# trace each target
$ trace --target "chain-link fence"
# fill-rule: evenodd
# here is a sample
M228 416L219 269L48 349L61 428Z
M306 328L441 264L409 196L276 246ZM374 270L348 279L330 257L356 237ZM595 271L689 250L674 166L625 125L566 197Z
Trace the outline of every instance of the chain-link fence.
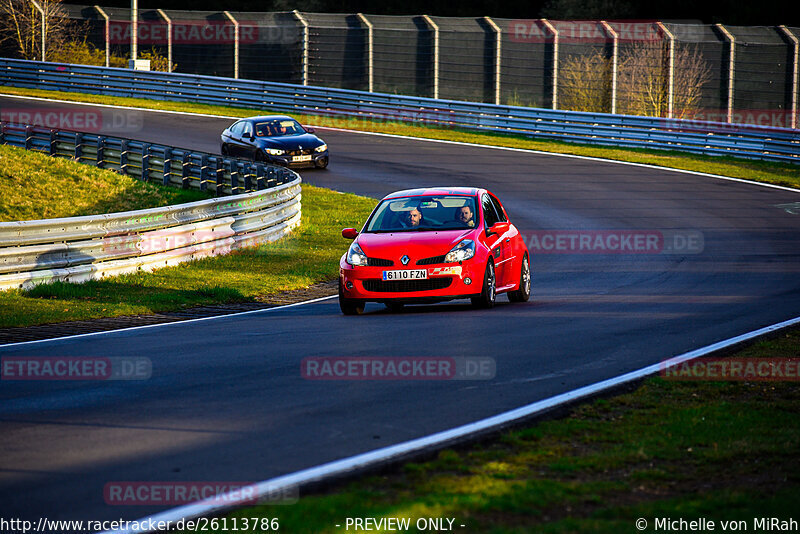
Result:
M559 109L756 124L772 127L798 127L798 57L800 28L758 27L663 23L656 21L563 21L462 18L285 12L261 13L139 10L138 49L167 59L175 72L201 74L459 100ZM65 5L69 18L82 22L87 41L110 57L130 55L131 21L129 9Z

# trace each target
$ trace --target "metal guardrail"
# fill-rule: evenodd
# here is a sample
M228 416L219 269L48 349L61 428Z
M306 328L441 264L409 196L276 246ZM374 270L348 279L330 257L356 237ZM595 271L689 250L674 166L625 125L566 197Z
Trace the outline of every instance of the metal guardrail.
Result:
M295 179L267 190L173 206L101 215L44 220L0 223L0 290L29 287L39 283L58 281L80 282L96 278L170 266L195 259L228 253L233 250L273 241L285 235L301 222L301 178L293 172Z
M273 187L295 179L297 175L286 168L195 151L111 136L46 128L41 126L11 124L0 122L0 143L38 151L57 157L71 158L79 162L91 164L140 179L189 189L214 192L216 196L236 194Z
M685 151L699 154L800 163L800 134L797 130L722 123L552 110L435 99L228 78L16 60L0 58L0 79L4 85L42 89L256 108L266 108L279 111L382 121L404 121L438 126L553 139L563 141L621 147Z

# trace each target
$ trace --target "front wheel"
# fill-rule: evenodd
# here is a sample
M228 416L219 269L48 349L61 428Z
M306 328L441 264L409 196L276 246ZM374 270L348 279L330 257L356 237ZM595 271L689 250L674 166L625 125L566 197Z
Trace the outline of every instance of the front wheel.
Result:
M531 293L531 274L528 256L524 255L522 262L519 286L517 290L508 293L508 297L511 302L525 302L529 300Z
M492 261L488 262L486 267L482 291L478 297L472 297L471 301L475 307L488 309L493 307L495 305L496 295L496 285L495 270Z
M225 157L231 156L230 155L229 149L227 144L223 143L221 146L221 154Z
M351 299L344 297L343 292L341 278L339 281L339 302L341 311L345 315L359 315L363 313L365 308L365 303L357 299Z
M315 167L321 169L325 169L328 165L329 161L329 157L322 157L324 158L320 158L315 161Z

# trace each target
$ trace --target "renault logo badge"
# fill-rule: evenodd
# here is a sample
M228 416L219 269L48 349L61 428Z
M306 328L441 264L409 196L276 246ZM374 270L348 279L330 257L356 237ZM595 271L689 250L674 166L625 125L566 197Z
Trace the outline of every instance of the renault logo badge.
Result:
M409 263L410 259L407 255L405 255L400 258L401 262L403 265L407 265Z

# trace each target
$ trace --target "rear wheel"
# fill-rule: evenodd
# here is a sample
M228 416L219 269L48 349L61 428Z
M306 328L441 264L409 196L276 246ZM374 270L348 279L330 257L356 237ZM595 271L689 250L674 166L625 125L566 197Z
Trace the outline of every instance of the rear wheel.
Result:
M471 297L472 304L476 307L488 309L494 306L496 298L496 285L495 270L492 261L488 262L486 267L482 291L478 297Z
M511 302L525 302L529 300L531 293L531 276L528 256L524 255L522 262L519 286L517 290L508 293L508 297Z
M345 315L359 315L364 312L365 304L363 301L356 299L351 299L344 297L343 292L341 278L339 281L339 302L341 311Z

